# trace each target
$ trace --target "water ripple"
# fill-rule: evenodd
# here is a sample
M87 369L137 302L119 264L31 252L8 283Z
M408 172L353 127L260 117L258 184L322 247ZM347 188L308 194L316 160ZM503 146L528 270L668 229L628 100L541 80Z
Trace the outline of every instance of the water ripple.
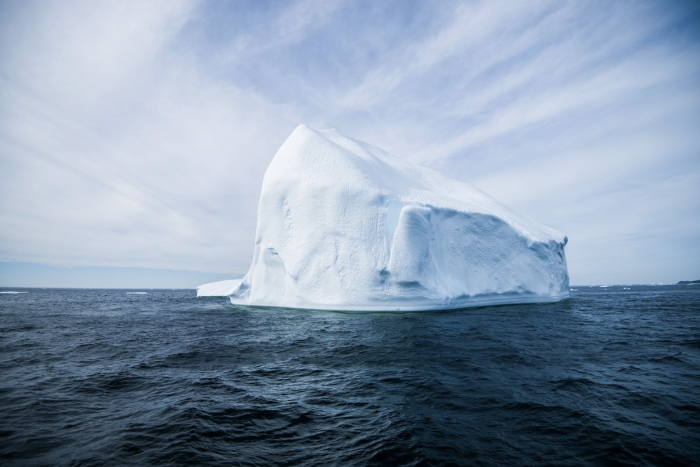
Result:
M4 465L466 465L693 465L700 457L700 287L575 288L569 301L556 304L494 307L435 314L382 314L360 315L233 307L223 299L197 299L192 291L149 290L147 294L128 294L124 291L31 289L29 293L0 295L0 461Z

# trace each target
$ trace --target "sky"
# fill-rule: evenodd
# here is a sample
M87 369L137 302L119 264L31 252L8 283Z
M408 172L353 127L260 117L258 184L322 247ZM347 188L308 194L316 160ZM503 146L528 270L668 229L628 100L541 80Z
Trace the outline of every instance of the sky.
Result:
M700 7L690 1L394 1L332 0L270 1L45 1L1 0L0 5L0 286L44 286L107 287L125 283L168 287L245 274L252 259L258 198L265 169L284 140L300 122L317 129L332 128L479 188L520 213L568 235L567 256L571 284L666 283L700 278Z

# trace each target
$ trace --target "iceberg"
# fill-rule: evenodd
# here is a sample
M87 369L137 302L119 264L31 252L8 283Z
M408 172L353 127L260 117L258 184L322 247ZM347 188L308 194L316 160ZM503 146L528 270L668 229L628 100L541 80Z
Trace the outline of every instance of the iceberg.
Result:
M252 266L242 280L206 284L198 288L198 296L226 295L234 305L362 312L443 310L491 305L559 301L569 296L569 281L564 248L568 239L557 231L524 218L478 189L446 177L438 172L411 164L367 143L345 136L334 130L318 131L301 124L281 146L265 173L259 205Z

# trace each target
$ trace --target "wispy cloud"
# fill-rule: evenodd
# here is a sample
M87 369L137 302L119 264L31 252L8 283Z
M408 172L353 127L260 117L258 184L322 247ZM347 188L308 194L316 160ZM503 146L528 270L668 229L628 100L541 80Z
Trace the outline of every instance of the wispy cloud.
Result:
M700 55L697 8L689 4L651 1L604 3L528 2L324 2L308 0L293 2L3 2L0 17L0 261L27 261L51 264L165 268L219 272L245 272L251 257L259 188L265 168L284 139L298 123L332 127L476 185L519 211L568 234L572 282L668 281L700 275L699 175Z

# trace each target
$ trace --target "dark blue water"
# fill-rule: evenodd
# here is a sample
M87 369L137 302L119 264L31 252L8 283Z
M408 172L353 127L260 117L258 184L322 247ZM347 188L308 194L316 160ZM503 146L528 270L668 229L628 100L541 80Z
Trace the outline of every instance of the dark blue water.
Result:
M148 290L146 295L132 295L123 290L75 290L27 289L27 294L0 294L0 463L6 465L538 465L697 465L700 454L700 286L634 287L578 288L567 302L549 305L502 306L434 314L380 314L366 315L235 308L224 299L195 297L194 291Z

